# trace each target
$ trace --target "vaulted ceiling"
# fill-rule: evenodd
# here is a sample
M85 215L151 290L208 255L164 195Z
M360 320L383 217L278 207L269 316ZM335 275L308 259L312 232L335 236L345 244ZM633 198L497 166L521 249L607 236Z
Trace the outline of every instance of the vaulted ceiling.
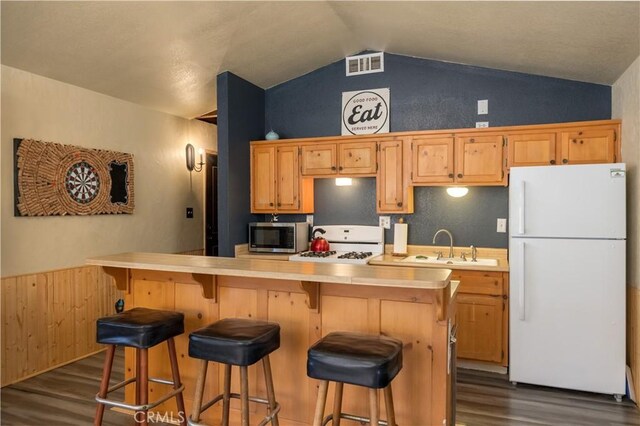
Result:
M4 64L180 116L194 117L216 108L216 74L228 70L264 88L273 86L363 50L376 50L419 57L611 85L640 53L640 2L461 2L369 2L365 1L261 2L59 2L1 1L1 60Z

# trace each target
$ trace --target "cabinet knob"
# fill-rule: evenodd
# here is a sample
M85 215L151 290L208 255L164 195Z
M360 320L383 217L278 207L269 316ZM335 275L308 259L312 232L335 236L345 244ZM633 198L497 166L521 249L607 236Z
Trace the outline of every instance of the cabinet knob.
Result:
M457 176L458 178L462 178L463 176L463 174L458 174Z
M562 160L563 164L567 164L568 163L568 159L564 159Z
M582 140L580 140L579 143L582 144L585 142Z
M454 178L454 174L453 173L449 173L448 176L450 178Z
M556 164L556 161L554 160L550 160L550 164Z
M269 206L273 206L274 204L273 203L269 203Z
M335 165L334 167L333 165L331 168L332 171L335 171L336 169Z
M472 137L470 140L471 143L474 143L475 141L474 137L473 139Z
M280 207L281 207L281 203L278 203L277 206Z
M343 167L341 166L339 166L339 171L342 171L343 169Z
M402 202L398 202L397 205L397 207L402 207L403 203Z

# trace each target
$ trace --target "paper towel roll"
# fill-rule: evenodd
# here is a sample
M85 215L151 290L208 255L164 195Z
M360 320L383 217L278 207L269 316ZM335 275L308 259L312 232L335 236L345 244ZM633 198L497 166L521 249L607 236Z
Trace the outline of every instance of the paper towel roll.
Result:
M409 224L403 223L395 223L394 226L394 239L393 254L406 254L407 252L408 225Z

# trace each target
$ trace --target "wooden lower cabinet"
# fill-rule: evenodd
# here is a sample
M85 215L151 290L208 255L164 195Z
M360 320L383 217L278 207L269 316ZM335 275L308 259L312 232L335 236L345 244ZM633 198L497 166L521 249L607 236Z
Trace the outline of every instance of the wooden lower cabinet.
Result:
M459 359L487 362L507 366L508 360L508 273L496 272L466 271L454 271L452 279L461 280L457 298L457 319L458 327L457 354Z

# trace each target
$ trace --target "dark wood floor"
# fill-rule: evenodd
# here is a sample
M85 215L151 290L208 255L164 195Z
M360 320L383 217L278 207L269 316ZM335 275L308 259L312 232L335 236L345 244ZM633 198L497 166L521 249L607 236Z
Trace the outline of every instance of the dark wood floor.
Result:
M640 412L634 404L627 400L619 404L612 397L579 392L575 392L525 385L512 386L503 375L460 369L458 375L457 421L458 425L581 425L629 425L640 426ZM2 389L0 393L1 401L0 424L8 426L19 425L87 425L92 423L95 406L93 399L98 387L102 368L103 355L99 354L14 385ZM103 425L135 425L133 419L129 416L108 410ZM121 380L123 373L123 360L122 351L118 351L114 365L114 380Z

